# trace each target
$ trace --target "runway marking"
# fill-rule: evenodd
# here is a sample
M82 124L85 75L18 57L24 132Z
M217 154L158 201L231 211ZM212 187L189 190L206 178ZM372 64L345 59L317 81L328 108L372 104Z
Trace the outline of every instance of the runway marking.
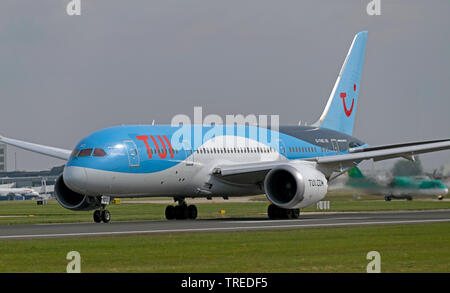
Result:
M53 234L16 235L0 236L0 239L11 239L20 238L24 239L31 238L51 238L64 237L87 236L105 236L118 235L141 234L167 233L186 232L230 231L253 230L275 229L280 228L284 229L297 228L320 227L356 226L367 225L392 224L403 224L426 223L445 222L449 222L450 219L432 219L428 220L412 220L390 221L359 222L357 223L352 222L346 223L313 224L295 225L280 225L276 226L272 225L266 226L231 227L213 228L199 228L177 229L152 230L130 231L94 232L67 233Z
M29 217L29 215L1 215L0 218L12 218L25 217Z
M290 219L270 220L260 220L236 221L226 221L221 223L228 223L226 224L235 223L274 223L293 222L297 222L314 221L335 220L353 220L351 219L359 220L370 219L370 217L336 217L338 218L333 218L313 219Z

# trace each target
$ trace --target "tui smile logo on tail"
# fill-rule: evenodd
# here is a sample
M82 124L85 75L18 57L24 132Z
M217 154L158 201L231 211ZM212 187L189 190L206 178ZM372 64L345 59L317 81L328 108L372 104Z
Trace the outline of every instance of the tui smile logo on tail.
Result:
M340 95L343 101L343 105L346 116L349 117L352 113L354 105L354 99L352 99L352 103L350 109L347 109L347 108L346 104L345 99L347 95L345 92L341 92ZM356 93L356 84L353 85L353 89Z

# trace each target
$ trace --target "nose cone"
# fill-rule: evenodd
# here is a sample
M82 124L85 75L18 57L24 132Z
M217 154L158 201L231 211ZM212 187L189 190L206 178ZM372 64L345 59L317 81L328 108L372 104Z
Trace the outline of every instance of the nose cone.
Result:
M64 168L63 175L64 183L72 190L83 194L85 191L86 184L87 180L87 177L85 168L76 166L67 166Z

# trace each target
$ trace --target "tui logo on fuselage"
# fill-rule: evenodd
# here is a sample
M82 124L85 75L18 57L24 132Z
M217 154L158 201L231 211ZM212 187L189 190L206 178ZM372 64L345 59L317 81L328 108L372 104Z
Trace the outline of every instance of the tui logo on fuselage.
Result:
M167 157L167 149L170 152L170 157L173 158L174 156L174 152L169 140L168 139L165 135L161 136L165 139L163 140L160 135L157 135L157 137L161 143L162 144L162 148L160 148L156 140L153 135L150 135L150 139L151 139L156 148L156 153L158 154L159 158L164 159ZM149 160L150 159L152 158L152 154L153 152L148 142L149 138L147 135L140 135L135 137L137 138L137 139L144 142L147 152ZM167 148L166 147L165 141L167 144Z

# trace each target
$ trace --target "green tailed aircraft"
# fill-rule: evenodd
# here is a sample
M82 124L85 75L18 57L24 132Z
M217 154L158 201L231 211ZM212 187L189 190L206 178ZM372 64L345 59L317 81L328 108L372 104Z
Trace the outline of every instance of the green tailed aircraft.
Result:
M376 181L366 177L357 167L354 167L348 171L349 178L345 186L366 194L380 195L384 196L386 201L390 201L392 199L404 199L411 200L413 196L421 195L424 196L436 196L440 201L448 193L448 189L442 181L438 180L434 180L421 176L409 176L395 177L386 184L384 185L376 182Z

